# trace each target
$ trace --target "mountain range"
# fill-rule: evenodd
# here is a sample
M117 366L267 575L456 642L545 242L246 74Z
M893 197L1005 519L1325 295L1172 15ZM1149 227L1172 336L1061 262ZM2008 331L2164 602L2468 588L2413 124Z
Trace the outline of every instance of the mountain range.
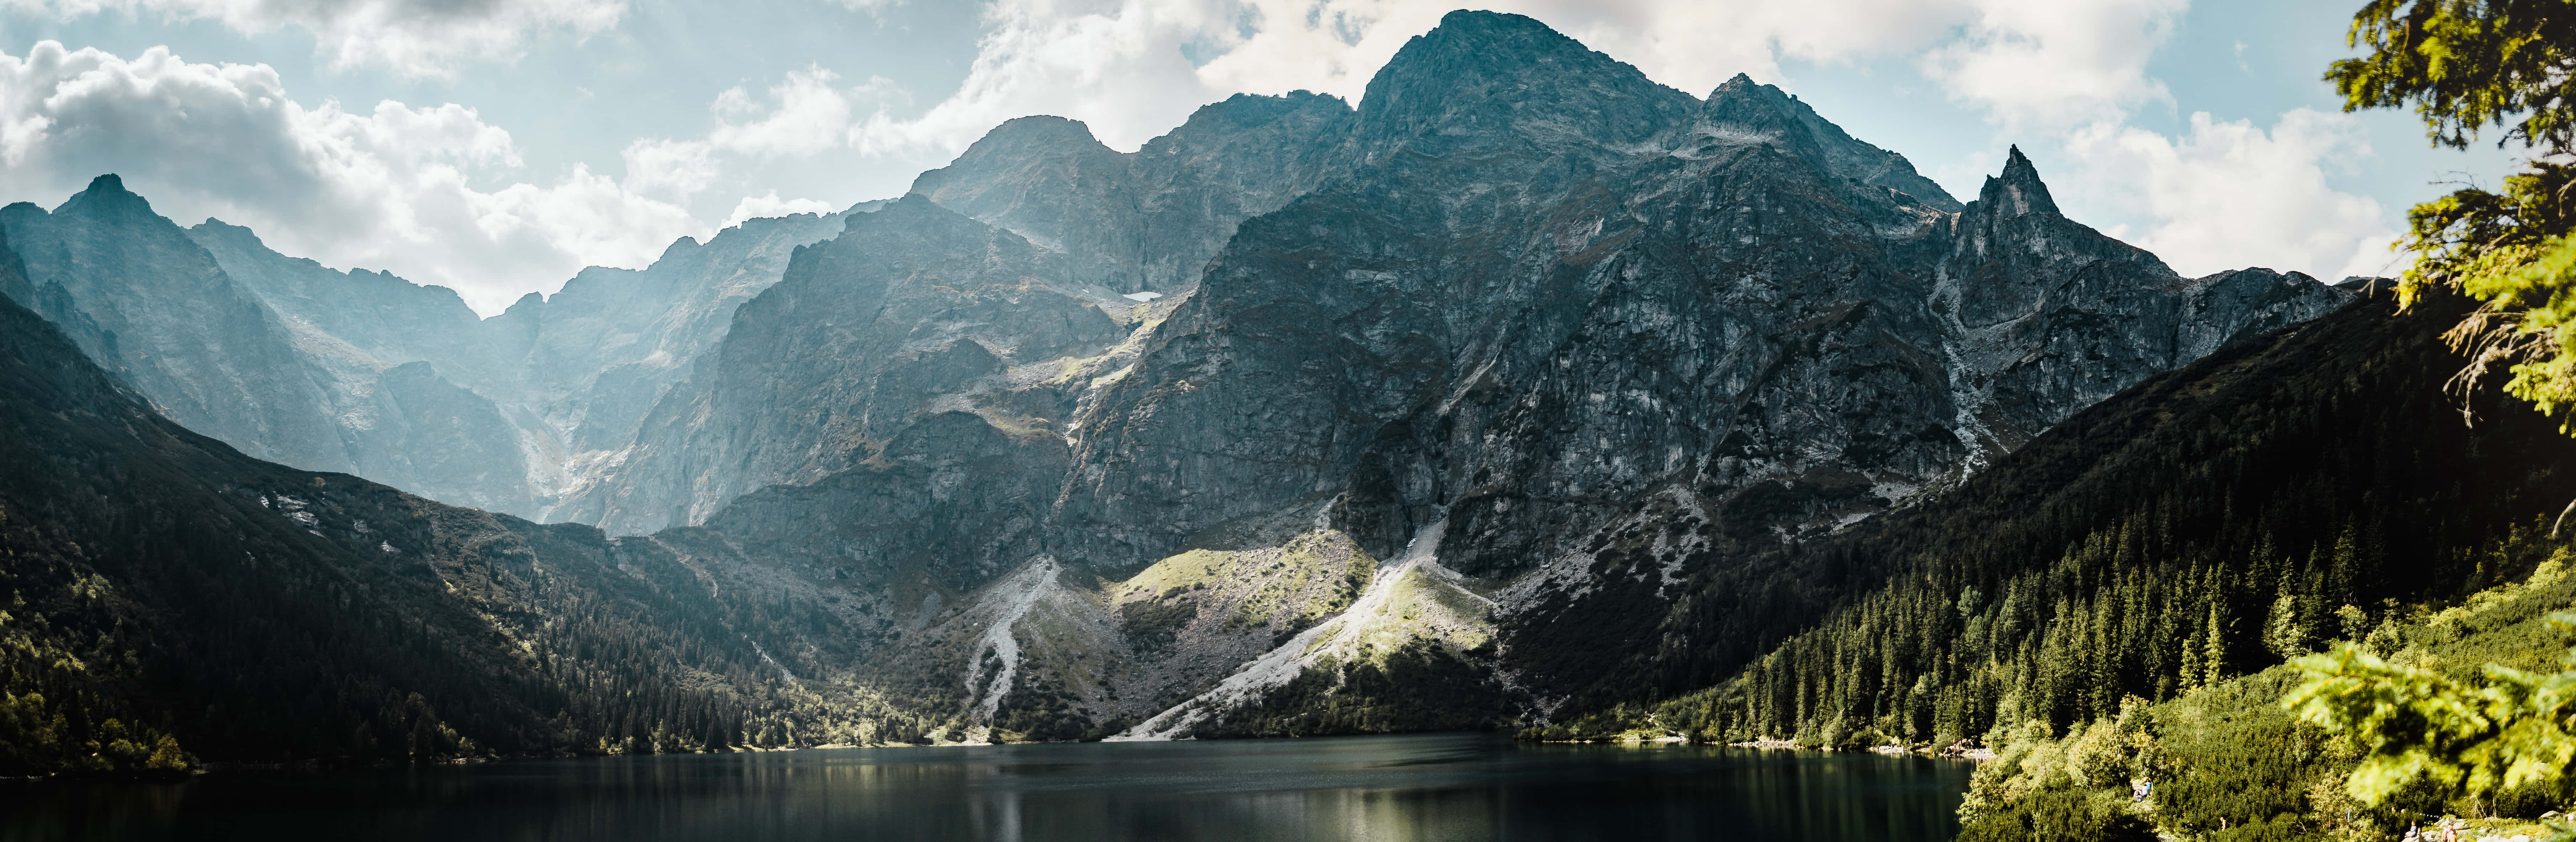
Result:
M595 269L480 320L449 290L288 257L220 220L180 228L110 175L50 212L22 202L1 210L9 465L0 505L18 594L47 619L21 626L9 693L46 686L73 743L140 721L207 760L421 758L862 742L1123 739L1595 724L1723 683L1900 572L1890 546L1995 486L2041 494L2077 479L2065 453L2116 451L2152 431L2067 423L2164 401L2182 378L2330 322L2350 346L2431 340L2382 327L2398 316L2353 303L2365 289L2257 267L2196 278L2065 216L2017 148L1964 205L1898 155L1852 137L1794 97L1740 75L1695 97L1521 16L1457 11L1398 51L1354 105L1329 95L1233 96L1128 154L1055 116L1007 121L900 197L828 214L762 219L672 246L646 270ZM1825 727L1777 716L1708 720L1727 739Z

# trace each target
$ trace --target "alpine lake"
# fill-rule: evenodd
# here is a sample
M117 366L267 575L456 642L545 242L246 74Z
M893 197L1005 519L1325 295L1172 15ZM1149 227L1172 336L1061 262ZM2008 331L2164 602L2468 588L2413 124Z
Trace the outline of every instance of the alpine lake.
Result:
M1958 832L1954 812L1969 782L1970 763L1917 757L1660 744L1533 745L1486 733L1331 738L849 749L512 761L398 770L208 773L179 783L19 783L0 790L0 840L254 839L451 840L1269 840L1758 840L1938 842Z

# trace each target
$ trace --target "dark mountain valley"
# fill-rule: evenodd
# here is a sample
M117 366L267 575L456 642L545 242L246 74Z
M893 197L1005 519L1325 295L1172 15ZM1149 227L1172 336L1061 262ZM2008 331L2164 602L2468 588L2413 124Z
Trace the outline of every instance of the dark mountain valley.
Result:
M2554 521L2576 496L2576 440L2526 405L2448 385L2465 360L2441 336L2473 303L2438 293L2400 309L2386 281L2247 268L2196 278L2064 214L2018 148L1965 201L1786 93L1740 75L1696 97L1519 15L1459 11L1404 46L1353 103L1310 93L1226 98L1130 153L1112 150L1080 122L1038 115L1005 122L902 196L683 237L644 270L594 268L483 319L448 289L278 254L248 227L170 221L112 174L55 208L0 207L0 774L74 777L763 749L1492 731L1534 741L1658 740L1988 756L1962 815L1972 836L2152 772L2165 826L2230 839L2308 838L2340 808L2308 790L2338 758L2277 708L2288 660L2343 639L2444 654L2463 668L2574 602Z

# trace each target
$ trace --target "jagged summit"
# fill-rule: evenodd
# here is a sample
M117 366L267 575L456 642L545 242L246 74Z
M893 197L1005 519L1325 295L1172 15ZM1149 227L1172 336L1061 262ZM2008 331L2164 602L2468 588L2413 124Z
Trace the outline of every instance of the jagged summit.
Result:
M2008 217L2015 217L2035 213L2061 215L2051 195L2030 160L2015 145L2010 148L2005 166L2000 176L1987 178L1980 192L1979 203Z

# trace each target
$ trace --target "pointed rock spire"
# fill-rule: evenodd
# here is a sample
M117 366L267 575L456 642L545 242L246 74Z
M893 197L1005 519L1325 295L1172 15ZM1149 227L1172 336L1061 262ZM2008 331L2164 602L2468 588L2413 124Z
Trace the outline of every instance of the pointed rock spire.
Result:
M2048 189L2027 157L2014 145L2010 149L2005 167L2000 177L1989 177L1981 188L1979 202L2004 217L2015 217L2032 213L2061 214Z

